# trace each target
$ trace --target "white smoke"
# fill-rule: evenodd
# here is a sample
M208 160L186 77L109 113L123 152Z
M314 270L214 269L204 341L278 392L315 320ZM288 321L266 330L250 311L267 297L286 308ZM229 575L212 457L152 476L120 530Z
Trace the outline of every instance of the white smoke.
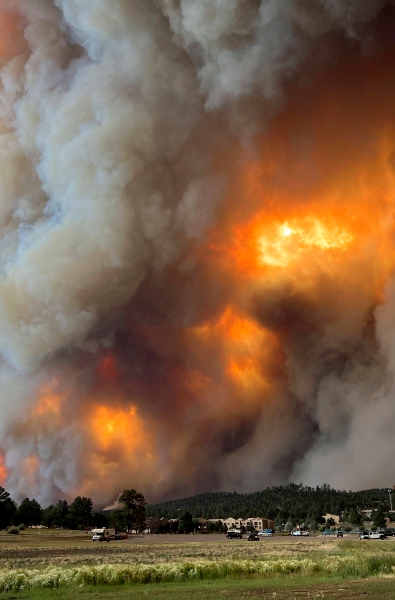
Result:
M217 173L214 164L217 151L258 123L264 123L282 98L284 84L293 77L318 40L332 31L357 39L363 27L386 3L382 0L322 0L313 4L296 0L92 0L12 0L4 5L17 14L28 46L27 51L11 59L1 70L0 111L0 352L3 362L0 370L2 442L11 474L8 484L13 494L33 494L44 501L77 488L85 474L77 462L84 449L84 432L71 424L52 432L34 430L34 425L24 420L24 409L37 398L36 389L61 368L62 356L82 347L106 320L129 302L151 269L159 272L176 263L190 240L201 238L215 221L216 208L223 198L228 167ZM24 461L35 454L41 463L33 481L24 475ZM112 496L117 484L116 477L107 493Z

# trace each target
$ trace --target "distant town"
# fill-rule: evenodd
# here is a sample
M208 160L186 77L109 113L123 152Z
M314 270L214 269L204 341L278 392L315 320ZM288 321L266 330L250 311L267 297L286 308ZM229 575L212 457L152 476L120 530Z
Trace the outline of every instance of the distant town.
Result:
M83 530L93 527L110 527L119 532L133 531L151 534L172 533L225 533L232 530L242 532L265 531L284 533L299 531L323 532L339 530L350 531L368 527L372 530L390 528L395 519L393 504L394 487L351 492L334 490L327 484L312 489L295 483L248 494L228 493L229 492L201 494L192 497L151 505L147 504L143 494L133 489L125 490L118 496L118 508L106 510L94 510L94 499L77 496L70 504L65 500L60 500L55 504L43 508L35 499L26 498L18 505L4 488L0 488L0 529L15 528L19 526L37 526Z

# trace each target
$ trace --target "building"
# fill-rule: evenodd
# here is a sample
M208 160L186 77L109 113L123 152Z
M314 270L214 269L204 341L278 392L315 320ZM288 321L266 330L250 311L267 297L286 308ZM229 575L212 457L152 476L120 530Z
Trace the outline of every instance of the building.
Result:
M152 534L175 533L178 529L178 519L166 519L165 517L159 518L154 517L146 517L145 523L146 525L145 533Z
M228 530L232 529L236 529L244 531L251 527L257 531L265 529L270 529L274 530L274 521L272 520L261 517L252 517L245 519L235 519L230 517L226 519L216 518L218 519L205 519L201 517L196 520L197 527L196 531L202 533L208 533L209 529L209 523L222 523ZM146 527L145 532L149 534L174 533L178 532L178 519L157 518L152 516L146 518Z
M369 520L374 509L369 509L365 510L362 510L361 512L364 518L365 517L367 518L363 520Z
M201 533L207 533L208 531L208 523L210 522L202 517L201 517L196 520L197 525L197 531Z
M340 520L339 515L337 515L328 513L323 516L323 517L325 520L326 521L331 519L337 524L339 524Z
M249 526L258 531L265 529L274 529L274 521L272 520L261 517L250 517L246 519L238 518L236 519L230 517L226 519L209 519L210 522L216 523L219 521L229 529L242 529L246 530Z

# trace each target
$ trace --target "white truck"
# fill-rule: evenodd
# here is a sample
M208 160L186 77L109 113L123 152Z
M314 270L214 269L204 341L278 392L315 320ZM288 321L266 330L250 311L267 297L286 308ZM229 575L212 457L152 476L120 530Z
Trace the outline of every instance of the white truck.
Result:
M384 534L380 533L376 533L364 531L363 532L359 534L359 539L362 540L368 540L372 539L381 540L385 540L386 538L386 536Z
M106 528L102 528L92 529L92 535L93 533L92 541L96 541L103 542L103 541L110 542L110 540L114 540L115 538L115 529L110 529Z

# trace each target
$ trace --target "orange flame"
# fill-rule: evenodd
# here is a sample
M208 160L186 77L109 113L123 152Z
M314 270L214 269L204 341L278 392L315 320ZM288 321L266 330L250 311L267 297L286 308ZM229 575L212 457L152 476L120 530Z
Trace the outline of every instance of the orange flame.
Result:
M209 357L214 351L218 356L223 368L220 383L235 386L244 394L244 401L256 402L256 396L261 394L261 399L269 392L270 385L265 374L266 365L270 362L272 353L276 343L274 336L245 315L237 314L236 307L231 305L226 307L220 317L190 329L188 334L193 336L194 342L207 351ZM194 381L203 381L211 381L209 377L201 375L199 380L195 376ZM201 367L210 374L210 363ZM196 393L200 388L196 386Z
M142 419L138 416L136 408L132 406L128 410L118 409L102 405L92 407L92 423L91 421L92 433L98 446L102 451L106 452L112 448L118 448L127 454L131 454L145 442L146 431L145 433Z
M8 476L8 472L7 468L5 464L5 457L0 455L0 486L4 486L6 480Z

